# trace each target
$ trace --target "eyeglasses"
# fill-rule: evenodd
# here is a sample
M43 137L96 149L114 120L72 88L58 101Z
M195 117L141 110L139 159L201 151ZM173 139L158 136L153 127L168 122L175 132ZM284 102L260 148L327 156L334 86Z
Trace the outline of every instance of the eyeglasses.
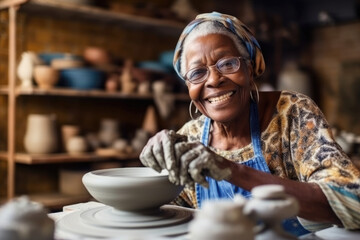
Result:
M188 71L185 75L185 79L194 84L198 84L206 80L209 76L210 72L210 68L215 67L219 73L224 74L222 75L234 73L239 70L240 66L240 59L243 57L226 57L217 61L217 63L213 65L209 66L204 66L196 67Z

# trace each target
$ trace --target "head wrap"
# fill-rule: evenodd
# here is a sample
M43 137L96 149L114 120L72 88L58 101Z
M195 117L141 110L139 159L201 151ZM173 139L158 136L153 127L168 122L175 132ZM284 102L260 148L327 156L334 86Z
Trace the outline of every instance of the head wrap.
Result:
M245 47L249 53L249 57L252 63L253 68L255 77L260 76L264 72L265 68L265 64L261 49L259 44L247 26L235 17L229 15L223 14L216 12L206 13L198 15L194 20L187 25L180 36L176 46L174 55L173 64L175 70L179 77L184 80L184 78L181 73L181 60L184 42L186 37L190 35L193 29L201 23L208 21L220 23L224 28L236 36Z

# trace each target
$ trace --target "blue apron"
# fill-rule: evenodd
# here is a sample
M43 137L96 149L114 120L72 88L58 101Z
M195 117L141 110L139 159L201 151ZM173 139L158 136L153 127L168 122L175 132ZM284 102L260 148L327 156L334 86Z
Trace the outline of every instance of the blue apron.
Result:
M251 193L224 180L222 181L217 181L207 176L206 178L209 184L209 188L206 188L198 184L195 185L197 202L200 209L203 202L210 199L230 198L230 199L234 198L234 194L240 194L246 198L251 198ZM261 148L261 143L260 128L258 114L257 104L251 101L250 108L250 121L251 139L254 153L254 157L251 159L242 163L247 166L264 172L270 173L268 166L263 156ZM283 224L284 229L288 232L296 236L301 236L310 232L304 229L297 219L296 217L290 219L286 219ZM211 124L211 119L206 117L201 138L201 142L206 146L208 146L209 136Z

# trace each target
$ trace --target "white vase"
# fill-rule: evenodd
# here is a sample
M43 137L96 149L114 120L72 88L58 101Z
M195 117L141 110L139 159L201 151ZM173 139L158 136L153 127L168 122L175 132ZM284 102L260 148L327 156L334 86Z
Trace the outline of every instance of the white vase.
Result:
M100 124L100 128L98 136L100 141L102 145L106 147L110 147L113 143L114 141L120 137L119 130L119 124L117 120L113 119L102 119Z
M35 53L31 52L23 52L21 56L21 59L18 65L17 70L17 74L21 82L21 88L30 88L33 86L33 82L32 82L34 74L34 69L35 65L40 63L41 61Z
M58 137L56 127L56 119L55 115L37 114L29 114L27 121L27 127L24 139L24 145L25 149L28 153L37 154L44 154L56 152L58 149Z
M277 84L277 89L280 90L287 90L294 91L305 94L306 95L312 97L312 91L311 80L308 74L300 69L297 63L293 62L290 61L285 64L284 68L279 75L278 81Z

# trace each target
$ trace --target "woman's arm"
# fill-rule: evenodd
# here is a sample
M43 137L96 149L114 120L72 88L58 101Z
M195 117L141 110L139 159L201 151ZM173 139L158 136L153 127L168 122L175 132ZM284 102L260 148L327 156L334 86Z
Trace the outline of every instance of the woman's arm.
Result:
M254 169L241 164L239 164L229 161L223 164L229 165L232 170L232 174L228 181L235 185L240 186L246 190L251 191L251 189L257 186L267 184L278 184L284 186L287 193L295 197L299 201L300 209L298 216L308 220L341 225L341 222L330 206L324 194L318 185L313 183L298 182L293 180L285 179L260 171Z

